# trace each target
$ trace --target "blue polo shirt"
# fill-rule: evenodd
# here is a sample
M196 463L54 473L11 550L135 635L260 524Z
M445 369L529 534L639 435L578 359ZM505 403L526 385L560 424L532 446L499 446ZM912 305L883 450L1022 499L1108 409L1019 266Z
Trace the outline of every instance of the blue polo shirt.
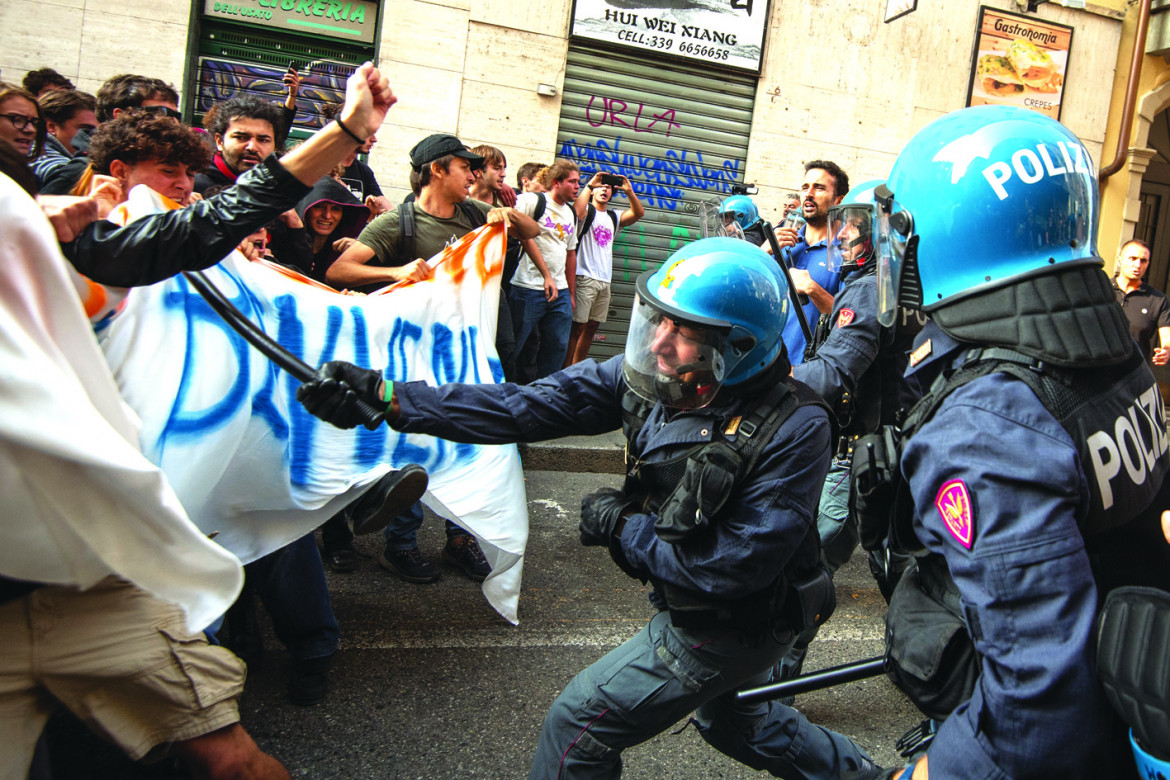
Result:
M813 280L835 297L841 285L841 275L836 272L831 272L826 268L827 254L827 243L823 240L811 246L805 241L805 228L801 227L798 242L791 248L792 268L807 270ZM794 311L787 321L783 334L783 339L792 365L800 364L803 360L806 341L797 316ZM811 330L815 331L820 314L815 304L811 301L802 307Z

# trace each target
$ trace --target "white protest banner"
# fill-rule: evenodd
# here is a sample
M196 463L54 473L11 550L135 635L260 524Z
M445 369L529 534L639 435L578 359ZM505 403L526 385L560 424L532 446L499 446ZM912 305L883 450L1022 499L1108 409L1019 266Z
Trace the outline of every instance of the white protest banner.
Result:
M457 444L421 435L402 435L390 429L341 431L312 417L294 399L299 382L259 354L218 317L182 276L131 291L104 334L103 347L126 402L143 418L143 451L162 468L195 524L247 563L311 531L364 491L391 468L415 462L427 468L431 482L423 503L475 534L494 570L482 587L491 605L515 624L527 528L526 498L517 447ZM469 233L433 260L434 278L367 296L343 295L296 274L246 260L236 252L204 273L243 313L287 349L312 366L339 359L382 370L391 381L494 382L502 375L493 344L506 233L498 223ZM163 209L163 202L152 191L136 189L115 214L128 220Z

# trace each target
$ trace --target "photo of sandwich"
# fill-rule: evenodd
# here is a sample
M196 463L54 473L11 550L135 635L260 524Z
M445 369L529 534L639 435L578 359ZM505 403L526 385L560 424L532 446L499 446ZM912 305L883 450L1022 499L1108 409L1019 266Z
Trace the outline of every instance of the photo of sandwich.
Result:
M1025 88L1023 83L1012 67L1008 58L994 54L985 54L979 58L976 76L981 89L987 94L1002 97L1022 93Z
M1021 39L1016 39L1009 44L1006 51L1006 57L1014 71L1018 74L1021 81L1026 85L1038 89L1049 84L1053 76L1057 74L1055 62L1049 54L1041 49L1033 42Z
M1024 38L999 42L995 49L980 51L976 62L975 85L976 95L995 98L1025 98L1030 95L1039 98L1060 93L1063 82L1064 52L1051 53Z

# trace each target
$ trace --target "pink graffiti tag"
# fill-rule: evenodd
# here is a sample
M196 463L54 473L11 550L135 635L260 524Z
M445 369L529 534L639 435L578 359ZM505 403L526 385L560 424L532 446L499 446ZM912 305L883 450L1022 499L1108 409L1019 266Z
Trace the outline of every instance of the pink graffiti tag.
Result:
M935 503L938 511L949 531L967 550L971 549L973 536L973 511L967 487L962 480L951 480L943 485L938 492Z
M586 110L586 118L591 127L599 127L607 123L614 125L632 129L636 133L652 132L658 122L663 121L667 122L666 137L670 136L672 128L681 128L681 124L675 121L675 109L668 109L652 115L654 119L642 127L643 113L646 109L644 103L639 103L631 125L624 117L629 107L626 102L618 98L600 97L603 103L601 121L594 121L592 114L594 101L600 96L592 95Z

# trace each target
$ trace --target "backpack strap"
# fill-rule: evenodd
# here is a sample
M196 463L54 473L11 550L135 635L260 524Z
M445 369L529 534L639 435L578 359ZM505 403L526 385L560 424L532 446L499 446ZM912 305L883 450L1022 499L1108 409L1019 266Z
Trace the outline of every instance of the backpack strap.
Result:
M543 193L536 193L538 197L532 216L533 221L538 221L543 215L546 209L546 195Z
M403 202L398 205L399 236L397 244L399 265L405 265L416 259L414 254L416 231L412 202Z
M478 208L471 203L470 198L458 204L465 216L471 223L473 229L477 229L486 223L486 215Z
M590 202L587 206L587 213L584 219L578 223L577 234L578 241L580 241L591 226L596 214L596 209Z

